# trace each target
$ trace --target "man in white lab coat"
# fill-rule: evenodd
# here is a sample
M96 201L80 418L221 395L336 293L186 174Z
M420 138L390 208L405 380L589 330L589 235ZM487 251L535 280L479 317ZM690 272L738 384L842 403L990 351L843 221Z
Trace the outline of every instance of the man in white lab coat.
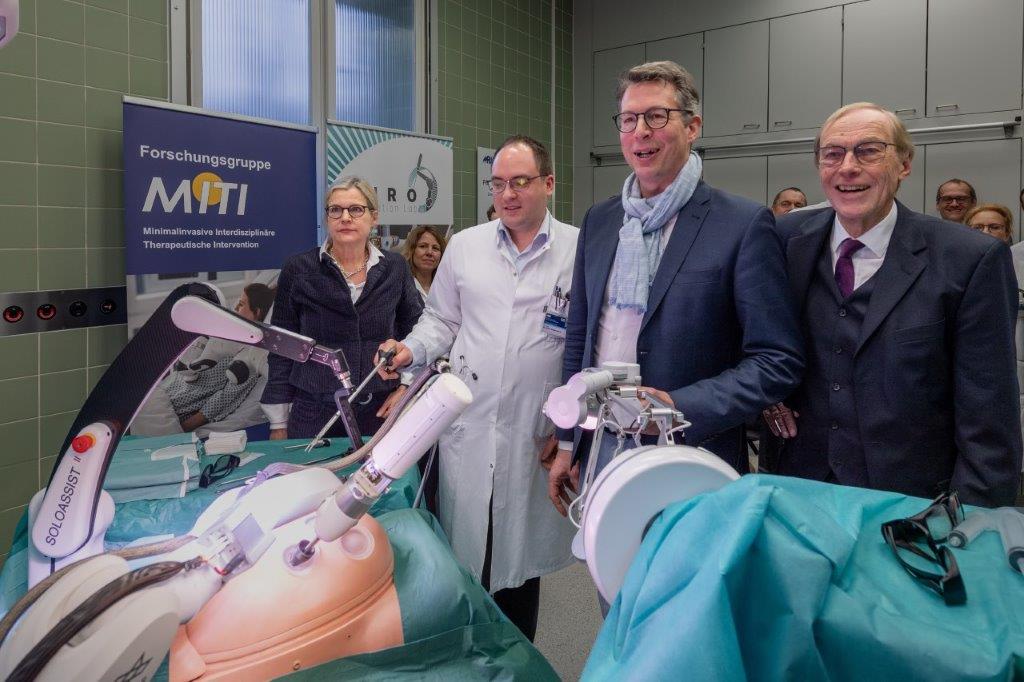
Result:
M524 136L512 136L497 149L489 183L500 218L459 232L452 238L435 275L422 317L403 342L387 341L380 348L398 347L391 369L417 367L448 352L452 367L473 391L474 401L440 440L439 514L457 559L484 583L504 612L531 640L536 632L540 576L572 564L570 547L573 528L548 503L546 475L557 446L551 422L540 411L547 394L560 383L568 292L570 288L578 229L553 219L546 206L556 184L549 153L539 142Z

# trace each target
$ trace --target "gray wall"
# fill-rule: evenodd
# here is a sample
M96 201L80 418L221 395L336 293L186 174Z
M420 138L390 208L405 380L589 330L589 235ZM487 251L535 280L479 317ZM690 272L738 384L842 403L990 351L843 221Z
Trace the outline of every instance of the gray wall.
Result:
M784 186L802 186L812 202L823 199L811 159L812 139L823 118L844 103L872 100L897 112L911 129L917 149L911 176L901 187L900 198L912 208L933 213L936 185L952 176L965 177L977 187L980 200L1003 203L1015 210L1018 235L1020 220L1017 194L1022 184L1021 128L998 125L1021 115L1024 47L1024 4L1017 0L873 0L843 3L824 0L719 0L716 4L695 0L648 0L642 12L625 12L612 0L577 3L574 19L574 219L579 223L589 205L619 191L627 169L611 121L615 75L624 68L644 60L674 58L693 72L701 91L705 119L702 140L706 179L717 186L765 203Z

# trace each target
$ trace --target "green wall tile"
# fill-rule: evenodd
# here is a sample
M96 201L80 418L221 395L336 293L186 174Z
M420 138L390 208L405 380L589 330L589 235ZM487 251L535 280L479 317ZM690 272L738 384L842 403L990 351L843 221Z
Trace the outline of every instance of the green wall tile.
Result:
M40 165L38 167L39 205L46 206L85 207L85 189L86 171L82 168L53 165Z
M132 0L130 8L130 15L134 17L151 21L162 24L167 24L168 4L166 0Z
M0 466L29 461L34 462L38 460L39 452L39 419L29 419L0 425L0 441L5 445L0 451ZM4 506L1 502L0 506Z
M124 220L123 211L119 209L100 209L88 208L86 217L87 231L87 242L90 247L124 247Z
M118 130L122 130L122 93L86 88L85 107L86 124L90 127Z
M5 406L0 412L0 423L5 423L36 418L38 414L38 380L36 376L23 378L11 379L0 381L0 404Z
M0 380L35 375L38 371L38 342L37 333L12 336L0 337Z
M38 251L39 271L39 290L54 290L59 289L82 288L86 287L85 264L85 249L42 249Z
M77 125L82 125L85 119L85 89L80 85L43 81L38 81L38 116L40 121Z
M38 215L38 242L40 248L80 248L86 246L86 221L84 208L72 208L40 207Z
M129 87L129 64L127 55L120 53L89 47L85 49L85 82L87 86L123 92L127 92Z
M28 163L35 162L36 158L35 144L36 140L36 126L34 121L29 120L6 118L0 118L0 161L14 161Z
M25 506L21 506L0 512L0 547L3 547L5 552L10 548L14 533L19 522L25 513Z
M113 169L123 169L123 161L122 134L116 131L88 128L85 135L88 166L92 168Z
M32 77L36 76L36 44L37 38L29 34L19 33L0 52L0 72Z
M34 460L0 467L0 505L13 507L25 505L39 489L39 478L38 461Z
M63 0L45 0L37 5L37 35L78 44L83 43L84 27L84 18L83 7L80 3L70 2Z
M86 353L87 333L86 329L74 329L70 330L45 332L39 334L39 371L43 373L65 371L83 368L86 366Z
M3 95L0 99L0 116L34 119L36 115L36 81L31 78L6 74L0 74L0 91Z
M99 365L101 366L89 367L87 369L87 387L90 393L96 384L106 371L109 365Z
M84 50L83 46L40 37L38 41L38 74L41 79L77 84L82 84L84 80Z
M36 250L16 249L0 250L0 291L6 292L29 291L36 291L38 272Z
M114 286L123 286L125 282L125 248L89 248L87 252L87 285L91 287Z
M72 426L78 410L51 415L42 416L39 421L40 427L39 445L40 457L40 473L43 481L48 480L55 461Z
M85 5L98 7L123 13L128 13L129 7L129 0L85 0Z
M83 368L76 370L43 374L39 375L39 402L41 415L48 415L78 410L85 400L86 372Z
M118 208L123 206L123 171L109 170L88 169L87 174L87 191L88 207L93 208Z
M162 99L167 98L167 62L132 57L130 69L131 73L131 94L139 96Z
M19 33L23 33L36 34L36 12L37 0L20 0L19 25Z
M85 44L89 46L127 53L129 46L128 17L123 14L87 6L85 10Z
M94 366L108 364L120 353L127 341L127 325L112 325L100 327L88 328L88 366Z
M36 232L36 206L0 206L0 249L15 248L35 248L37 244Z
M46 123L40 123L38 129L38 162L44 164L79 166L84 166L86 162L85 143L85 134L81 126L76 126Z
M37 199L35 166L29 164L0 162L0 204L25 205L31 206L35 204Z
M130 51L133 56L141 57L165 62L168 58L167 45L167 26L143 20L132 17L130 27Z

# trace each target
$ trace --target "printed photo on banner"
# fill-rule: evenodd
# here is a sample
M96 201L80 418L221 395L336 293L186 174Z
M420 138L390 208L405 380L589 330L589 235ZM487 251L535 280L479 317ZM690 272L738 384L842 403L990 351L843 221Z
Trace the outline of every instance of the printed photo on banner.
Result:
M199 281L214 288L221 305L250 320L270 323L279 270L286 258L316 245L319 210L316 199L315 129L233 116L128 97L124 103L125 206L128 331L132 336L151 316L177 286ZM269 432L259 403L268 375L267 351L232 341L201 336L172 366L138 412L129 430L133 435L152 436L187 432L206 433L246 430L251 440L265 438Z

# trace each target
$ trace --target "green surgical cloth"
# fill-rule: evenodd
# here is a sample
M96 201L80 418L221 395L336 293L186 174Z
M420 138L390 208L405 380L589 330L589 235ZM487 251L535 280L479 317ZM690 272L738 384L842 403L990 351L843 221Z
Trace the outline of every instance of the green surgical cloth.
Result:
M998 534L984 533L964 549L953 549L969 596L965 606L947 607L939 596L913 580L895 560L879 529L884 521L911 516L927 507L931 501L902 495L782 477L746 476L722 489L667 508L649 530L593 648L583 675L585 680L660 679L728 680L997 680L1024 679L1024 577L1009 568Z

